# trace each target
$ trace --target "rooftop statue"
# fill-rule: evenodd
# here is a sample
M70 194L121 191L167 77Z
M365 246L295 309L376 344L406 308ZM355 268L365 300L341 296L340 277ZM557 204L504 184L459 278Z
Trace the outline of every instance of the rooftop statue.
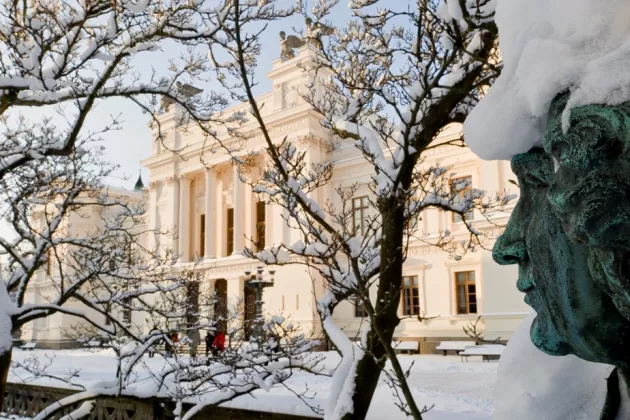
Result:
M189 84L184 84L178 81L176 83L176 89L177 95L182 97L185 99L189 99L199 94L204 91ZM171 104L176 102L168 96L162 96L160 103L160 112L168 112Z
M306 34L305 39L307 40L308 44L313 46L318 50L322 48L322 43L321 38L324 36L328 36L334 34L334 28L318 22L313 22L311 18L307 17L305 20L306 28Z
M519 264L517 288L526 294L524 301L538 313L529 332L535 347L551 355L573 354L587 361L616 365L619 376L627 385L630 380L630 243L630 102L615 106L590 105L572 109L567 133L562 130L562 115L570 94L564 93L556 97L550 107L548 123L541 146L512 158L512 168L519 181L521 194L504 233L497 241L493 250L493 258L500 264ZM601 418L614 418L619 406L619 398L608 398ZM619 393L619 387L609 387L609 393Z
M281 50L281 59L286 60L291 59L295 57L294 49L299 48L307 44L302 38L297 36L293 35L286 36L286 32L282 31L279 33L281 40L280 44Z
M295 57L294 49L296 49L308 44L318 49L322 49L322 44L321 37L331 35L334 33L334 28L328 26L318 22L313 22L311 18L307 17L305 20L306 32L305 36L302 38L295 35L287 35L283 30L279 34L281 39L280 43L281 49L281 57L284 61Z

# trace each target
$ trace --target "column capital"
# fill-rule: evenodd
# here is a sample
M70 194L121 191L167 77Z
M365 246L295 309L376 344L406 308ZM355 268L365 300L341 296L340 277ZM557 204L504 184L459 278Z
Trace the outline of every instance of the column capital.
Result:
M175 176L170 176L166 178L166 182L170 184L174 183L178 181L178 178Z
M192 177L188 174L181 174L179 177L180 182L185 183L190 183L192 179Z
M153 189L157 187L160 183L160 181L153 181L149 182L149 185L150 189Z
M218 172L216 168L212 167L210 168L206 167L204 172L206 177L206 179L211 178L216 178L218 174Z

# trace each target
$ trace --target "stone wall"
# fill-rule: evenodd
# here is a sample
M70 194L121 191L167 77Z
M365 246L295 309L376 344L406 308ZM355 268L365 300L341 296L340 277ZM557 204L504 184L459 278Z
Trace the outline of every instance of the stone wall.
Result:
M106 398L98 399L94 410L88 418L92 420L171 420L175 417L172 412L174 405L173 401L154 399L140 399L121 397L119 398ZM5 403L1 411L7 414L12 414L27 417L33 417L46 407L54 402L77 392L73 390L67 389L25 384L9 384L5 396ZM195 416L195 419L204 420L235 420L239 419L266 420L311 420L315 417L298 416L219 407L207 407ZM72 408L54 417L55 420L69 413L77 407ZM192 406L184 403L184 412Z

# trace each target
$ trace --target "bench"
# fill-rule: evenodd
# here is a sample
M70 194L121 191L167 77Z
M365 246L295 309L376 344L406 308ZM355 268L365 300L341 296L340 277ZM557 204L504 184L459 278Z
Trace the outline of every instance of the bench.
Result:
M20 346L21 349L26 350L32 350L36 348L37 344L36 342L29 342Z
M448 351L452 351L456 353L466 350L467 347L474 346L477 344L473 341L442 341L436 348L436 350L442 351L444 356L446 356Z
M396 353L398 352L410 354L419 353L419 343L416 341L392 341L392 347Z
M459 353L463 361L465 357L467 362L469 356L482 356L483 361L495 360L499 359L506 346L501 344L482 344L484 345L473 346L469 346L463 351Z

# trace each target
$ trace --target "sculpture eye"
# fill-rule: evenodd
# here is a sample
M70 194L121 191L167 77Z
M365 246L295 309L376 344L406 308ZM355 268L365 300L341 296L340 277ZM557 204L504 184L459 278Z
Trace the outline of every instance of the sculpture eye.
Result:
M557 173L560 168L560 164L558 160L554 157L552 156L554 168L553 169L554 174Z

